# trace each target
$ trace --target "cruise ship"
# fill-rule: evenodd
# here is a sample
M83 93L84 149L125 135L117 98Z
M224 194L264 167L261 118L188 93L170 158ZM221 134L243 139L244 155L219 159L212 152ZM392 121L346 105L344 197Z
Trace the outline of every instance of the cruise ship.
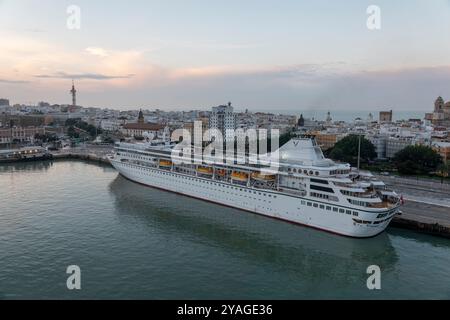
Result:
M383 232L395 215L400 213L401 197L376 178L370 173L352 169L349 164L337 163L324 157L323 152L312 137L299 137L293 139L277 150L277 171L270 171L261 165L237 162L215 164L205 160L199 163L182 163L173 157L174 143L117 143L113 154L109 157L111 163L125 178L144 185L219 204L345 236L360 238L373 237Z

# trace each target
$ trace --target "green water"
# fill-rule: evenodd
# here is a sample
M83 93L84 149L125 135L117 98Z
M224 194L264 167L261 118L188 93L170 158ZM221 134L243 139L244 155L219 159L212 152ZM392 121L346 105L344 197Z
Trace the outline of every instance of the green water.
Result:
M392 299L417 298L450 298L450 241L394 228L374 239L360 240L341 237L138 185L122 178L111 168L79 162L47 162L0 166L0 299L38 298L75 299L93 298L130 299L293 299L355 298ZM77 264L81 269L81 291L71 291L66 288L66 267ZM368 265L378 265L381 269L381 290L371 292L366 286Z

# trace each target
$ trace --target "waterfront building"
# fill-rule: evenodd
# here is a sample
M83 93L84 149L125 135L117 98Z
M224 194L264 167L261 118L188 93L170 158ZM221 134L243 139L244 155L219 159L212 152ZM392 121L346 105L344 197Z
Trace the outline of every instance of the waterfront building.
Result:
M445 103L443 98L442 97L438 97L435 102L434 106L434 110L433 113L428 113L425 115L425 119L429 121L435 126L443 126L449 128L450 128L450 101L449 101Z
M193 122L188 122L183 124L183 129L187 131L187 133L188 131L191 138L192 140L193 138L195 123Z
M431 137L437 139L446 139L448 136L449 131L448 131L446 127L439 126L435 126L434 128L433 126L433 130L431 133Z
M142 110L140 110L137 123L128 123L123 126L122 132L125 136L132 137L140 137L138 138L148 137L155 138L164 134L164 130L166 126L159 124L151 124L145 122L144 117Z
M379 115L379 122L382 123L391 123L393 120L393 112L392 110L390 111L381 111Z
M450 161L450 142L433 142L432 147L436 152L440 154L444 162L446 162Z
M205 133L208 129L209 121L209 119L205 117L200 117L195 120L201 122L201 127L194 127L193 136L192 136L194 139L194 135L196 137L204 137Z
M8 99L1 98L0 101L0 107L9 107L10 105L10 103Z
M412 145L414 144L412 139L403 137L399 138L395 137L389 137L386 142L386 158L391 159L395 157L396 153L402 150L408 146Z
M338 141L345 137L345 135L336 133L322 132L318 131L320 132L312 132L312 134L315 138L317 143L321 148L323 150L327 150L333 148Z
M377 133L373 135L368 135L366 138L374 145L376 153L377 153L377 159L382 160L387 158L386 154L387 150L387 144L388 136L383 134L379 134Z
M41 134L41 135L45 134L45 127L12 127L10 128L0 128L0 146L5 146L9 144L16 143L34 143L35 138L36 134Z
M224 141L234 141L234 134L236 127L236 115L232 106L229 102L228 105L224 105L213 107L210 115L209 122L209 129L218 129L222 133Z
M103 130L111 132L115 132L120 130L121 125L121 121L120 120L112 119L101 119L99 123L99 127Z

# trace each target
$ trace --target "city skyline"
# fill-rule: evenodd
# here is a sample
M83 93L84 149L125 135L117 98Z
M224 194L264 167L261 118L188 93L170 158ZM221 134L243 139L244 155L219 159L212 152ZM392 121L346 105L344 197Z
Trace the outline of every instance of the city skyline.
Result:
M348 1L344 5L325 0L312 3L300 1L262 1L216 3L193 1L188 4L180 1L163 2L137 1L131 5L124 2L42 1L5 1L0 1L0 69L0 97L9 98L13 104L45 101L70 104L69 90L73 78L80 93L77 98L80 105L130 109L142 106L171 110L206 108L231 100L236 106L252 110L281 110L307 109L367 111L385 109L419 111L428 110L437 96L450 96L450 43L450 1L442 0L426 3L418 1L376 1ZM366 25L368 5L377 4L381 10L381 30L369 30ZM74 4L81 8L81 30L67 29L67 7Z

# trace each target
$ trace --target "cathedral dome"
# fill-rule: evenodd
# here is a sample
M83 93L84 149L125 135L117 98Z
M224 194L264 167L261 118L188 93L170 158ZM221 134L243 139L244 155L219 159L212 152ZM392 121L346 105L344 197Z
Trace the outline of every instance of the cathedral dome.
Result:
M450 110L450 101L449 101L444 104L444 109Z

